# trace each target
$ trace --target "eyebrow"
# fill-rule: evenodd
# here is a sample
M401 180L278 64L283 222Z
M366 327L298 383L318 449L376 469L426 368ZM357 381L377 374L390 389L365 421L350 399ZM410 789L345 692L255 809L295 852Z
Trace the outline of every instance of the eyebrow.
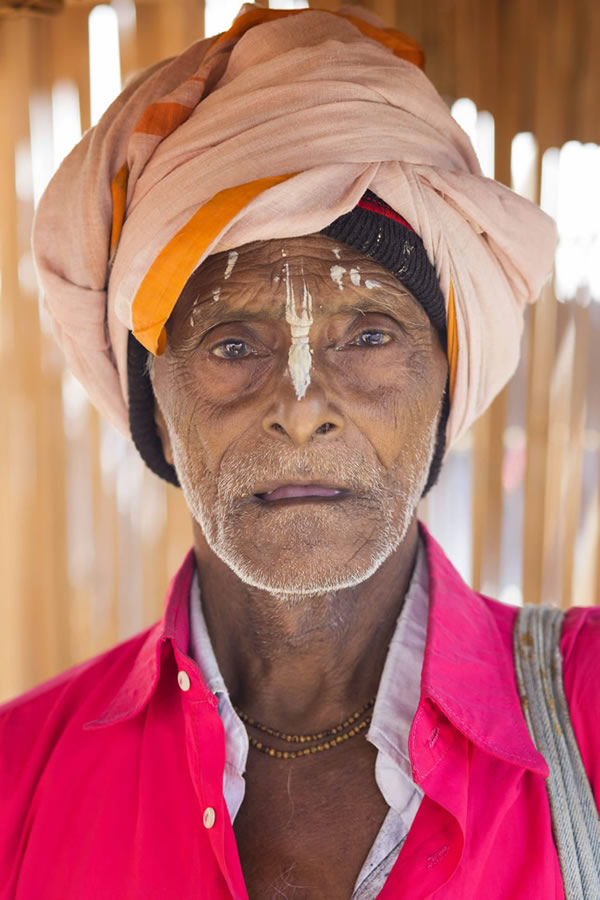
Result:
M269 307L254 311L234 308L228 305L226 301L220 300L214 303L207 302L194 305L189 314L193 316L196 327L201 328L202 332L206 332L216 326L230 322L254 322L259 321L266 322L280 322L285 320L285 308L281 305L273 304Z
M356 302L346 308L364 314L371 312L379 312L393 316L400 314L405 314L407 310L412 310L415 304L420 305L406 290L400 290L392 295L392 291L373 291L372 296L359 298Z

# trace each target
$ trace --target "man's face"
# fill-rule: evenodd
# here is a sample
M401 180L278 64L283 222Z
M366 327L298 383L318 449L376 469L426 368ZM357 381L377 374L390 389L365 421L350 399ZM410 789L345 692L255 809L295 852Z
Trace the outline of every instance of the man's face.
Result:
M428 477L447 372L446 357L427 315L391 274L362 255L319 235L253 244L209 258L189 281L168 323L167 350L155 363L152 375L165 453L173 459L188 506L210 547L244 582L270 592L290 595L319 594L357 584L370 576L401 545ZM300 401L288 368L291 338L290 290L300 313L303 298L309 297L313 317L307 336L312 356L307 390Z

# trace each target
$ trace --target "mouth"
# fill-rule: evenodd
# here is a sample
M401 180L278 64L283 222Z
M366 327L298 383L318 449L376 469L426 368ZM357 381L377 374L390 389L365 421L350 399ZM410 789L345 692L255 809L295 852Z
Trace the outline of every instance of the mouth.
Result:
M349 494L348 490L343 488L327 486L314 483L312 484L285 484L277 486L267 490L256 492L253 496L261 501L267 503L274 503L283 501L300 500L326 500L339 499Z

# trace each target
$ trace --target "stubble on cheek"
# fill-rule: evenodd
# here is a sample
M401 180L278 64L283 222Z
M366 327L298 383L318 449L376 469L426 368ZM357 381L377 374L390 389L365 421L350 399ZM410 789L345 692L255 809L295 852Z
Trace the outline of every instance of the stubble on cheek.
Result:
M188 373L179 372L180 362L176 361L165 375L168 388L166 392L162 384L159 390L153 380L153 386L169 436L174 465L188 507L192 515L201 525L205 518L204 511L211 508L215 503L217 490L217 480L209 462L209 454L202 437L199 420L205 420L207 411L201 408L201 398L195 395L195 382Z
M207 463L207 454L194 422L193 413L181 422L182 431L178 430L176 423L168 423L175 469L190 512L208 538L206 532L210 530L210 518L209 511L214 508L217 502L218 479Z

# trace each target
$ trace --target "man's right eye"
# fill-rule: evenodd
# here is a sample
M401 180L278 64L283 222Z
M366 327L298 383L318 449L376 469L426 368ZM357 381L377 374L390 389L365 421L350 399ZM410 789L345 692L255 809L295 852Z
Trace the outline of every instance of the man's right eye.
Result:
M229 340L221 343L212 348L211 353L222 359L231 361L245 358L251 355L252 351L246 342Z

